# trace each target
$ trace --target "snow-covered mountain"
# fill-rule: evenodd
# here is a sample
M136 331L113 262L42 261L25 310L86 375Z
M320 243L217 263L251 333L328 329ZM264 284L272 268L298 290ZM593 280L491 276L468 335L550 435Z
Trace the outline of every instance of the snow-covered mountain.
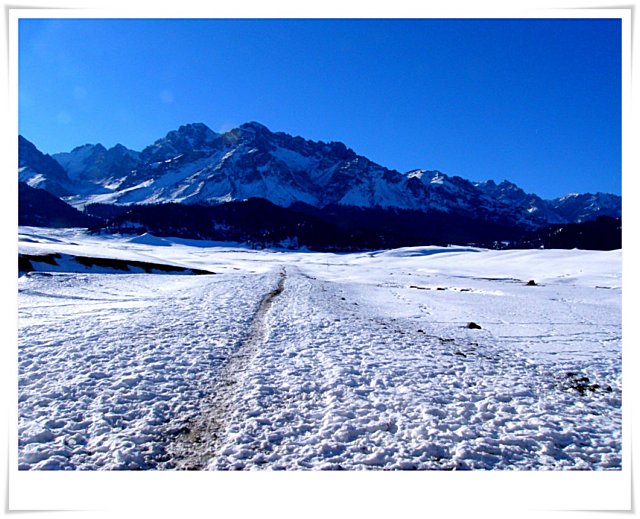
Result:
M515 184L505 180L497 184L492 180L487 181L474 184L479 190L488 196L498 201L511 207L518 207L525 211L529 217L550 224L568 222L555 209L553 201L544 200L535 194L527 193Z
M182 126L140 152L138 164L120 178L104 175L103 187L109 181L114 188L109 192L83 193L70 200L75 205L85 205L92 202L127 204L145 204L161 202L194 203L215 203L259 197L285 207L299 201L318 207L335 204L363 207L393 207L414 209L421 205L414 195L406 189L407 178L400 173L380 166L357 154L341 143L314 142L282 133L274 133L258 123L251 122L223 134L217 134L201 123ZM73 151L67 159L73 159Z
M313 141L270 130L257 122L250 122L225 133L216 133L202 123L182 125L137 153L119 144L108 150L100 144L79 146L70 152L55 154L52 161L62 167L63 171L26 170L30 176L25 180L32 186L48 188L79 209L93 203L127 205L175 202L182 204L215 204L235 200L262 198L282 207L303 203L318 208L330 206L350 206L359 208L398 209L449 214L531 228L548 224L587 220L601 215L620 216L621 197L613 195L580 195L549 201L525 192L510 182L496 183L492 181L477 183L439 172L419 169L404 173L378 165L339 142Z
M555 210L565 221L574 222L583 222L592 220L598 216L610 216L621 217L621 198L615 195L604 193L594 193L578 194L574 193L551 201Z
M498 184L490 180L485 182L475 184L475 186L492 198L509 206L523 208L533 217L550 224L571 222L576 223L595 220L599 216L621 217L621 197L616 195L604 193L592 193L579 194L573 193L557 199L545 200L534 194L526 193L516 185L506 180Z
M71 195L74 192L67 174L63 167L49 155L44 154L37 149L35 145L20 135L18 141L18 153L19 157L18 168L18 180L27 184L31 187L43 189L58 197L63 197Z
M87 144L76 148L69 152L51 155L66 171L70 179L80 184L86 184L89 190L100 190L99 186L109 189L111 187L110 180L119 179L128 175L140 162L140 153L129 149L119 143L108 150L100 143L95 145Z
M523 225L527 227L541 225L547 223L533 215L522 206L500 198L491 193L479 188L478 185L458 176L449 176L439 171L413 170L406 175L414 187L419 180L427 194L424 207L428 210L449 213L463 214L467 216L492 221L507 221L511 224Z

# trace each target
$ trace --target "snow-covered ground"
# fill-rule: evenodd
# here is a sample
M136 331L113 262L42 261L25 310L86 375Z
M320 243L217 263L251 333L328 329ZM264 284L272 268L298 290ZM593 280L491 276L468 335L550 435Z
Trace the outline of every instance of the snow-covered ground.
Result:
M368 253L340 254L248 250L242 247L144 236L134 238L89 236L78 230L57 230L21 227L19 253L35 256L54 253L173 265L209 271L211 275L137 274L103 268L76 268L79 272L48 272L58 267L31 261L37 271L19 277L19 468L26 469L621 469L621 251L494 251L456 247L420 247Z

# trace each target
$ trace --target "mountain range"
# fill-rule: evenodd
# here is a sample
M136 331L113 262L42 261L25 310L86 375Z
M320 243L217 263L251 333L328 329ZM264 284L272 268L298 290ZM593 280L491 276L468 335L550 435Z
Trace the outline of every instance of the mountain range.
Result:
M182 206L216 206L231 202L240 203L257 197L279 207L322 220L344 225L344 219L393 221L406 226L407 219L418 220L427 225L462 222L471 227L481 224L491 230L485 238L511 238L514 230L521 232L536 230L548 225L587 222L602 216L621 218L621 196L602 193L570 194L561 198L545 200L534 194L527 193L511 182L474 182L437 171L418 169L402 173L375 163L339 142L313 141L270 130L257 122L250 122L224 133L217 133L201 123L183 125L138 152L119 144L109 149L99 144L85 144L67 152L48 156L23 137L19 136L19 180L32 187L44 189L80 210L110 212L119 218L126 208L132 211L159 204L178 204ZM105 205L112 206L111 210L97 209Z

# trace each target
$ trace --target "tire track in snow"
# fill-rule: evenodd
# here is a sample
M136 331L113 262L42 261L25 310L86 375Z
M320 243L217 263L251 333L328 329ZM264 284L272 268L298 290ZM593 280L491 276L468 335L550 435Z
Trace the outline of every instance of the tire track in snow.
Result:
M234 397L234 388L239 382L257 351L268 339L269 331L266 321L273 302L284 290L284 285L287 278L286 268L282 269L276 288L265 295L259 305L251 321L246 338L221 368L215 380L210 401L203 406L207 411L167 449L173 458L168 464L179 470L201 470L206 468L207 461L213 457L227 429L232 417Z

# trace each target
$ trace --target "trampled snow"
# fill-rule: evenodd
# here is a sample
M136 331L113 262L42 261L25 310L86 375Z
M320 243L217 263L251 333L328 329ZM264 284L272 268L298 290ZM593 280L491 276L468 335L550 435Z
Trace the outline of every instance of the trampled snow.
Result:
M621 469L621 253L572 250L493 251L464 247L424 247L346 254L250 250L239 245L207 243L150 236L88 236L82 230L20 229L20 253L33 255L55 253L145 261L208 270L215 275L105 274L86 272L32 272L19 279L19 463L21 469L597 469Z

